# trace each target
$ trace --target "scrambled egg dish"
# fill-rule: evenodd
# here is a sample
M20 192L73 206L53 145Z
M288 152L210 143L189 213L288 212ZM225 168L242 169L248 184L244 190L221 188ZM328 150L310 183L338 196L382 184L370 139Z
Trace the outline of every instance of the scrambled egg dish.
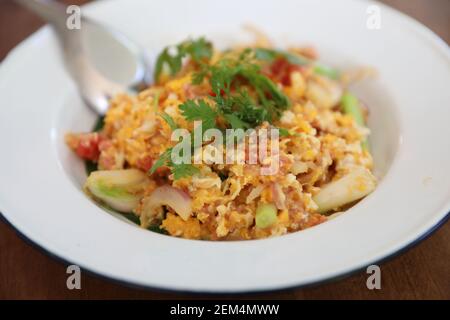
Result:
M106 208L120 212L146 229L182 238L210 240L237 240L265 238L297 231L325 222L374 190L377 182L371 171L373 163L367 140L370 131L365 125L368 114L367 109L347 88L348 76L344 73L319 63L316 51L309 47L293 48L285 50L274 49L266 39L259 39L256 44L219 52L204 38L188 40L167 48L159 55L155 68L155 83L134 96L125 94L114 97L104 118L100 119L100 126L90 133L69 133L66 137L67 145L91 167L84 189L87 195ZM274 159L270 152L265 158L252 163L219 163L210 161L175 164L170 155L177 143L170 138L175 130L191 133L195 131L197 121L202 123L202 133L209 129L216 129L223 133L228 129L260 131L266 129L278 129L277 172L265 175L259 170ZM213 141L205 140L192 150L192 158L195 153L211 146ZM235 143L248 146L248 133ZM248 148L242 148L244 158L248 155ZM225 152L220 148L215 147L215 152Z

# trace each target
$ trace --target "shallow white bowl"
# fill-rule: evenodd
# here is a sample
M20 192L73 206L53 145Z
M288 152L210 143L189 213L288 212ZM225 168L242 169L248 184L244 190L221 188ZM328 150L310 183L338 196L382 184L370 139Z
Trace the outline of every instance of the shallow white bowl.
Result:
M450 207L450 89L450 56L448 46L430 31L411 19L380 4L365 1L274 0L270 1L162 1L114 0L95 3L81 9L85 14L123 31L154 54L165 45L174 43L189 36L205 35L223 47L247 39L242 35L241 24L251 23L262 28L280 45L315 44L326 63L340 67L371 65L380 71L377 81L360 83L354 90L370 107L371 142L380 183L376 191L340 217L304 231L265 240L237 242L214 242L182 240L142 230L104 211L92 203L80 190L85 176L82 163L64 146L63 136L66 131L90 130L96 117L82 104L72 83L63 68L54 35L48 27L44 27L18 46L0 66L0 210L5 218L26 237L58 257L106 277L140 286L198 292L242 292L270 290L305 285L343 275L388 257L423 237L445 220ZM381 30L371 30L366 27L367 7L376 4L381 10Z

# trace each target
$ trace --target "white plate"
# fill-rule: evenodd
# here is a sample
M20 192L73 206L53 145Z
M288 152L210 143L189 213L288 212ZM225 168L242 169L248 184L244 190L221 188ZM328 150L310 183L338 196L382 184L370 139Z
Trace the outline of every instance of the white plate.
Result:
M137 285L175 290L203 292L236 292L269 290L304 285L342 275L387 257L422 237L444 220L450 208L450 56L448 46L427 29L411 19L380 4L381 12L381 30L370 30L366 27L367 9L372 2L348 0L342 1L292 0L278 1L181 1L171 0L159 1L117 0L98 2L83 8L83 13L123 31L155 54L161 47L192 35L206 35L222 46L245 39L240 28L243 23L252 23L261 27L282 45L307 43L316 45L326 62L342 67L361 64L372 65L379 70L379 80L360 84L354 91L369 104L371 112L370 126L373 132L371 142L381 182L375 192L339 218L304 231L265 240L237 242L215 242L183 240L145 231L114 217L93 204L81 191L80 187L85 177L82 164L64 145L63 136L67 130L90 130L95 118L82 104L72 83L64 71L53 34L48 27L43 28L18 46L0 66L0 210L6 219L25 236L55 255L100 275Z

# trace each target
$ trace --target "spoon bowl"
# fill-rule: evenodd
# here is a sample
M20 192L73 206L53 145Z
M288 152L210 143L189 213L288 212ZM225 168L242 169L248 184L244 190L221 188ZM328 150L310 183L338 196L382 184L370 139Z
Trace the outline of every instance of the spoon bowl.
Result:
M79 28L70 28L67 22L68 16L65 6L50 0L16 0L16 2L37 14L52 26L60 42L66 68L75 82L84 101L91 109L100 115L104 115L108 109L111 97L118 93L136 90L145 86L151 81L150 68L143 50L124 34L100 24L84 16L79 16L80 21Z

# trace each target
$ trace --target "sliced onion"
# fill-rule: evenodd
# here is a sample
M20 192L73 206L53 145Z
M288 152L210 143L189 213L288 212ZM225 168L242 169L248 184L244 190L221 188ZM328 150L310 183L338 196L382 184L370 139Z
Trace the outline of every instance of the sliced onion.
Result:
M376 179L369 170L363 167L355 167L347 174L339 179L324 186L322 188L313 198L314 202L319 206L319 212L324 213L363 198L374 190L376 186Z
M148 184L149 180L146 174L136 169L127 169L125 170L96 171L91 173L86 182L85 187L89 194L93 196L95 200L99 201L120 212L131 212L138 205L144 190Z
M264 189L264 185L259 185L255 187L254 187L247 197L246 200L246 204L249 204L254 200L259 197Z
M291 171L294 175L302 174L300 173L305 173L308 171L308 167L307 163L300 161L296 161L292 164Z
M171 207L185 222L192 214L192 206L191 208L192 201L189 195L183 191L170 186L161 186L156 189L148 196L143 199L143 204L141 216L141 225L146 228L150 222L151 223L157 214L160 207L165 205Z
M281 187L278 183L273 183L271 187L272 194L275 205L277 208L278 209L282 210L286 208L285 204L286 198L286 197Z

